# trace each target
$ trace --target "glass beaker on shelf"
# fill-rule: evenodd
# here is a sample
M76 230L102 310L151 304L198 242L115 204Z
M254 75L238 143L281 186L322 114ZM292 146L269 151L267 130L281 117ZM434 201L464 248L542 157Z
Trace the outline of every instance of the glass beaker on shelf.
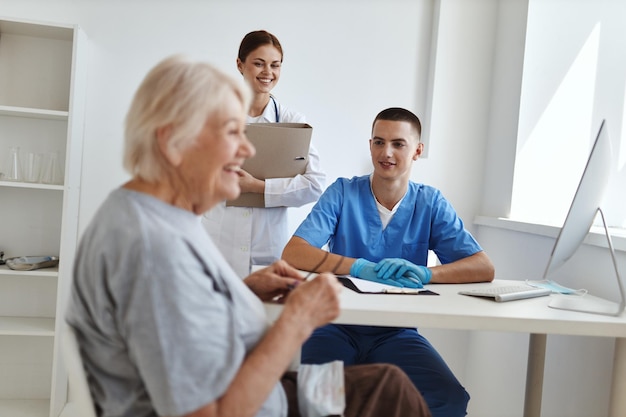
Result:
M9 181L22 181L23 177L22 172L22 168L20 152L20 148L16 146L9 148L9 151L3 174L2 180Z
M40 181L41 177L42 155L38 153L29 152L25 156L23 163L22 169L23 173L23 181L35 183Z
M50 152L43 154L42 169L40 178L40 182L47 184L52 184L59 185L63 183L63 175L61 169L57 152Z

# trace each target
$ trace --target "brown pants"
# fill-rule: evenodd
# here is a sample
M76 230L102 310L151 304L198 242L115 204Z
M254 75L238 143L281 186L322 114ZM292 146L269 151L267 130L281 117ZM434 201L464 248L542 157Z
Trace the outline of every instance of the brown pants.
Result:
M420 393L402 370L394 365L384 364L373 364L371 365L356 365L345 367L344 372L346 395L346 405L343 417L432 417L426 403ZM286 372L281 381L287 396L289 407L288 417L301 417L299 412L297 398L297 372Z

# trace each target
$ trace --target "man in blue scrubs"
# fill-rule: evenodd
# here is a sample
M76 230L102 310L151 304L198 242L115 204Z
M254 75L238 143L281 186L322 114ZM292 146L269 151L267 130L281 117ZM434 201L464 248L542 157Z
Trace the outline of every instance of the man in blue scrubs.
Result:
M369 143L374 170L371 175L337 179L324 193L284 249L283 258L301 270L329 271L398 286L420 287L428 283L450 283L483 282L494 280L494 267L489 258L465 227L452 206L438 189L410 181L412 164L422 155L421 124L418 117L406 109L390 108L382 111L375 118ZM465 417L469 395L431 344L414 328L383 327L330 324L316 330L302 348L301 363L322 363L341 359L345 365L382 362L396 364L402 368L421 392L435 417ZM427 267L428 250L434 251L442 265ZM321 249L327 243L329 252Z

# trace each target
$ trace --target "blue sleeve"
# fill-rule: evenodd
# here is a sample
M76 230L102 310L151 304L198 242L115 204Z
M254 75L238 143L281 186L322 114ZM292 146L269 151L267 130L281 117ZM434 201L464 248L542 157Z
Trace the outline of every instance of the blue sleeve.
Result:
M432 220L432 227L429 245L430 249L434 251L443 264L450 263L482 251L481 247L471 234L465 228L463 222L449 202L448 202L439 191L435 196L433 203Z
M296 230L294 235L303 239L313 246L321 248L334 236L336 228L341 212L343 196L343 186L339 178L331 185L325 191L314 206L309 214Z

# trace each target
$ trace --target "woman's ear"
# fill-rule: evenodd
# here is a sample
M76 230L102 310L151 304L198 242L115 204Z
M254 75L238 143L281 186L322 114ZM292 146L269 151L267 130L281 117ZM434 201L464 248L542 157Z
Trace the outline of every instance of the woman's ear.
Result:
M237 58L236 63L238 71L243 75L243 62L239 59L241 58Z
M157 142L158 148L164 159L170 163L174 167L178 166L182 161L182 154L178 148L171 145L170 141L172 133L172 127L170 124L157 128L156 132Z

